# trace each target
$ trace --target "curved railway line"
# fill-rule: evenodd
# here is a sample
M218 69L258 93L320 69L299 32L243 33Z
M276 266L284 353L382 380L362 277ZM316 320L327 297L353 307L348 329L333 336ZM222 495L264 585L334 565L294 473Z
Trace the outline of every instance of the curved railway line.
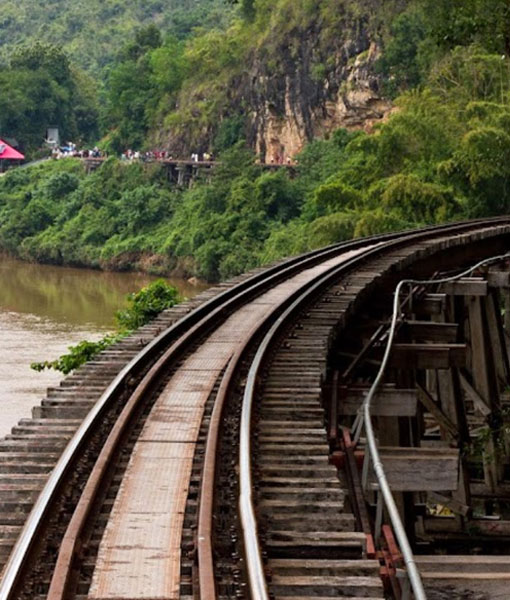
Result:
M0 599L154 600L301 599L341 597L371 599L411 597L408 573L416 565L425 589L410 576L417 599L503 600L510 579L509 344L499 308L510 293L510 270L504 260L482 266L467 277L445 280L479 261L510 250L510 217L455 224L343 243L248 274L167 312L66 379L0 445L0 557L3 561ZM395 516L388 513L367 447L369 430L358 426L365 397L380 366L389 332L393 290L402 278L436 280L431 286L415 285L400 299L395 338L383 384L373 398L371 411L383 465L407 539L401 539ZM416 554L408 561L404 541Z

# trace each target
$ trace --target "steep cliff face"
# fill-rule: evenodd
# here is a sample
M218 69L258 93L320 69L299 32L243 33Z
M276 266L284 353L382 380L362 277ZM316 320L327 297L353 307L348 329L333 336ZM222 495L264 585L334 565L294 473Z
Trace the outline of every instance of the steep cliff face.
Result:
M380 48L361 27L353 27L351 31L340 31L335 46L321 44L320 25L315 24L307 32L296 32L278 48L276 59L271 61L255 55L251 69L249 86L250 122L249 139L262 159L268 162L285 161L295 156L302 148L305 143L315 137L322 137L337 128L360 129L370 130L375 123L383 119L392 109L392 103L383 97L380 90L380 80L375 70L375 64L380 54ZM292 50L298 46L297 54Z
M293 2L282 0L273 5L253 26L245 25L226 32L223 46L212 51L209 55L222 58L224 65L208 76L191 75L181 93L176 110L166 122L172 124L172 130L155 131L155 140L177 154L193 149L203 151L211 148L220 123L226 118L241 114L246 118L247 139L262 160L272 162L291 160L313 137L323 137L338 127L370 130L374 123L383 119L392 109L392 104L381 95L381 81L374 68L381 52L375 15L383 9L379 0L323 0L315 4L301 0ZM387 0L393 7L406 0ZM207 54L202 49L194 55ZM197 73L203 64L197 63ZM385 2L384 11L389 10Z

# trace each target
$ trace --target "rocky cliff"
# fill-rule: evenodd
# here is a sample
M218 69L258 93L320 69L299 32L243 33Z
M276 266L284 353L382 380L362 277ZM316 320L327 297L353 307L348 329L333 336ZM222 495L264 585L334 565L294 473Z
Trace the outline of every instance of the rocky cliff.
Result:
M294 157L302 148L305 143L315 137L323 137L333 130L341 127L370 130L375 123L383 119L392 109L392 103L382 95L380 79L376 72L375 65L380 55L380 46L372 39L361 23L354 23L350 31L339 31L337 37L328 44L322 37L319 23L314 23L307 32L295 31L278 47L275 61L268 60L263 51L254 55L249 75L250 140L259 155L267 162L283 160Z
M306 142L316 137L323 137L338 127L369 130L392 110L392 103L382 96L380 78L374 68L382 50L371 15L380 4L372 0L353 1L325 0L306 11L302 2L298 2L289 9L289 18L271 13L267 18L268 25L263 34L258 36L231 74L219 95L218 77L211 77L209 90L201 83L199 94L188 89L180 99L173 130L156 139L177 154L191 148L204 151L210 148L219 124L226 117L242 113L246 121L246 137L261 159L267 162L285 162L295 156ZM215 118L204 118L201 109L207 102L215 107ZM324 7L330 8L329 16L324 17Z

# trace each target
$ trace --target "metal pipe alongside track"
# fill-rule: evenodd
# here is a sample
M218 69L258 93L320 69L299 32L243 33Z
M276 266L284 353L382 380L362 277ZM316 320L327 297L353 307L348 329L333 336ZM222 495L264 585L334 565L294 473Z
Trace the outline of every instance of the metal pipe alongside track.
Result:
M144 369L148 371L124 405L90 474L75 509L63 540L47 600L63 600L67 596L73 562L93 504L101 491L108 467L141 402L169 368L194 344L241 306L245 306L264 291L308 268L346 254L346 260L327 268L318 276L305 283L269 312L266 317L246 334L223 374L213 410L207 440L200 494L197 542L200 596L202 600L213 600L216 596L214 573L213 527L214 489L217 456L223 411L236 374L249 350L256 355L250 365L243 396L239 445L239 510L251 600L268 600L269 594L253 498L251 434L252 409L262 368L270 352L283 332L302 310L336 281L354 271L360 265L393 250L426 241L509 224L507 217L453 224L398 234L385 234L366 239L346 242L291 259L257 274L208 301L158 336L121 370L89 413L65 449L36 502L6 566L0 586L0 600L13 600L29 566L37 540L70 473L84 451L97 426L112 407L129 380ZM370 455L403 554L416 600L425 600L426 596L420 581L406 532L400 521L381 463L370 418L370 404L380 382L388 359L396 324L400 291L408 283L423 283L405 279L396 290L389 343L383 358L382 367L364 404L364 419ZM261 343L255 348L254 339L263 335Z

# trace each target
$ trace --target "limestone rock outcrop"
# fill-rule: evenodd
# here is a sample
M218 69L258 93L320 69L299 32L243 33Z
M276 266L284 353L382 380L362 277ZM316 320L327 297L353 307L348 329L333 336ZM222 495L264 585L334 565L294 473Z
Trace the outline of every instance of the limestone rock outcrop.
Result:
M288 26L280 20L277 27L268 27L265 38L258 41L234 72L222 91L221 106L214 119L204 119L200 114L194 115L207 98L207 93L203 90L181 100L180 106L194 107L175 130L156 133L156 139L177 155L192 148L201 153L211 148L219 125L222 121L242 112L246 122L246 138L263 162L286 162L293 159L307 142L317 137L324 137L337 128L362 129L370 131L374 124L384 119L393 109L392 104L381 92L381 77L377 71L377 62L381 54L380 41L370 17L378 4L372 0L338 2L343 9L328 20L323 17L319 9L311 10L306 18L295 8L301 19L297 26ZM333 1L322 4L333 6Z
M313 44L313 40L304 40L299 60L282 61L283 69L272 73L267 71L267 64L255 60L250 84L251 126L249 138L259 156L266 162L276 162L291 159L300 151L306 142L316 137L323 137L338 128L371 130L374 124L384 119L393 109L392 103L382 95L380 77L376 72L375 66L380 54L380 47L366 36L360 36L357 40L348 39L328 57L316 57L317 49ZM314 65L331 64L331 68L319 70Z

